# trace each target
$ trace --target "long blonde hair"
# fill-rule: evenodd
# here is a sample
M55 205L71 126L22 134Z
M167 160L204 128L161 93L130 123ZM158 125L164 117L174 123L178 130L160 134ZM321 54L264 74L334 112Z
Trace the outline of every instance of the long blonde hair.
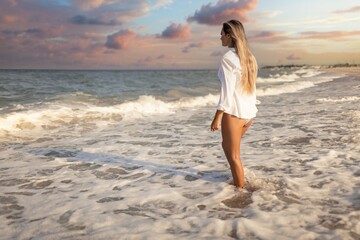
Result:
M225 34L229 34L232 40L232 42L236 52L240 59L240 63L242 68L242 80L243 84L242 85L243 89L242 90L246 93L251 94L254 92L256 79L257 77L258 67L256 59L249 49L247 40L244 28L241 22L237 20L231 20L223 24L223 30Z

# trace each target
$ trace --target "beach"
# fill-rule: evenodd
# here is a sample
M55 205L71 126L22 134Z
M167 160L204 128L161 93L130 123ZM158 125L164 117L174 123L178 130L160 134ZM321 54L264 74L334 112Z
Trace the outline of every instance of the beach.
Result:
M221 148L221 134L210 132L210 124L215 113L220 84L216 77L216 70L79 71L2 70L0 76L1 107L0 112L0 239L270 239L360 239L360 69L322 69L318 67L260 70L257 86L258 114L241 143L241 157L245 170L247 189L237 189L231 185L231 172Z

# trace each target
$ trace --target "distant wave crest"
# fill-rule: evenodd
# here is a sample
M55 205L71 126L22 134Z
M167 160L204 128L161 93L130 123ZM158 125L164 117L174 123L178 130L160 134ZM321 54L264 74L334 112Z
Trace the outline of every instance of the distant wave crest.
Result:
M316 100L319 102L335 102L333 103L338 102L352 102L359 101L360 99L360 97L354 96L350 96L346 97L338 98L333 98L327 97L329 98L322 98Z
M4 115L0 118L0 136L19 132L24 133L29 130L33 131L52 130L65 126L68 127L88 129L98 125L102 125L117 122L123 120L140 118L157 114L173 114L178 110L182 108L188 108L201 107L209 105L215 105L218 100L218 96L210 94L205 96L185 98L172 102L165 102L157 99L153 96L144 95L139 97L137 100L109 106L98 106L91 104L72 104L59 102L47 103L41 107L36 109L29 109L15 112Z

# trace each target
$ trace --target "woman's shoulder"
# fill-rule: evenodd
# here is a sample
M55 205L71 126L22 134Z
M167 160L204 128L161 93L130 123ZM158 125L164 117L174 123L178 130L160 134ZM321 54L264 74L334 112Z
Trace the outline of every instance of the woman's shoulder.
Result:
M235 49L231 49L229 50L223 55L222 60L223 61L227 62L231 62L233 65L238 66L240 64L238 55L236 54Z
M235 49L229 49L223 56L223 58L232 58L237 57L237 55L235 51Z

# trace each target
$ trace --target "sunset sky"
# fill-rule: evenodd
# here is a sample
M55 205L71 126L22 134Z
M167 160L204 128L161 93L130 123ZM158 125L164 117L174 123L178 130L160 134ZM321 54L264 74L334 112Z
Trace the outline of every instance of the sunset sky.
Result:
M238 19L244 23L250 46L260 65L297 64L313 64L360 63L360 2L356 0L306 0L298 1L276 0L105 0L0 0L0 68L81 69L160 69L217 68L220 58L227 48L221 47L220 34L222 22L232 19Z

